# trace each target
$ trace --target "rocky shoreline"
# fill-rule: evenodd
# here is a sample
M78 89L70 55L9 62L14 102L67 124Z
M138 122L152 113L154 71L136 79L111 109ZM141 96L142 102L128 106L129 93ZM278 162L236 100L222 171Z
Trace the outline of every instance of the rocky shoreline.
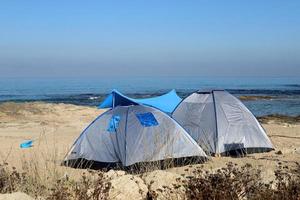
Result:
M273 123L278 123L283 124L281 123L295 124L299 124L300 122L300 115L296 116L289 116L285 115L273 114L274 115L269 115L258 117L256 118L262 123L267 124L272 122Z
M31 115L46 114L48 110L44 108L48 108L52 106L57 107L61 105L64 105L68 107L73 107L71 106L77 107L77 106L70 104L65 104L61 103L57 104L56 103L34 102L20 103L10 102L6 102L4 103L0 103L0 118L3 117L11 117L15 118L20 117L27 115ZM262 123L268 123L272 122L277 123L285 123L296 124L300 123L300 115L296 116L292 116L276 114L261 116L257 117L257 119ZM92 109L92 107L88 106L79 106L82 108Z
M243 101L248 101L263 100L269 100L277 98L273 96L239 96L239 99Z

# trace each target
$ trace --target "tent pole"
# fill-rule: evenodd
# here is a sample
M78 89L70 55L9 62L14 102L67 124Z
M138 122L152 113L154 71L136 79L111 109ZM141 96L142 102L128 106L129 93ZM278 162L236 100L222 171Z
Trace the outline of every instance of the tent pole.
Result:
M216 107L216 103L213 89L212 91L212 95L214 107L215 121L216 128L216 132L215 147L215 156L218 157L219 157L219 150L217 144L218 146L218 125L217 118Z
M125 165L127 165L127 141L126 143L127 139L127 134L128 120L128 115L130 107L131 106L128 106L126 115L125 128Z
M112 102L113 100L112 104L112 108L116 107L115 106L115 92L113 92L112 96L113 94L112 99L113 97Z

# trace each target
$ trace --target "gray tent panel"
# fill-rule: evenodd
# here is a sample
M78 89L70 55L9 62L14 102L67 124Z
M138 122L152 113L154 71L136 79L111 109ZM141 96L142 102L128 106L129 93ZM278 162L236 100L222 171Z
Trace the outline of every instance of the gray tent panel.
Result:
M81 135L77 140L71 149L66 159L67 160L82 158L89 160L95 160L101 162L108 162L106 163L125 161L125 152L123 151L125 143L124 137L124 129L126 120L121 118L121 120L119 123L118 129L113 133L108 131L110 121L113 116L124 116L127 112L127 108L119 107L118 109L110 110L99 116ZM117 138L116 133L119 133Z
M175 158L195 156L200 156L205 157L205 154L196 142L189 136L184 129L173 120L166 114L162 112L157 109L151 107L139 106L133 106L129 108L128 121L126 135L126 153L127 157L126 161L126 165L131 165L135 163L147 161L152 161L161 160L169 158ZM151 113L154 115L158 125L148 127L144 127L139 121L136 115L143 113Z
M254 116L246 107L242 102L232 95L227 92L223 91L215 91L214 94L216 108L218 129L218 146L216 150L217 153L221 153L227 151L238 149L240 144L242 148L273 148L271 143L268 137L263 129L257 120Z
M188 97L183 101L179 105L173 114L173 118L191 135L198 144L201 144L202 149L207 152L215 152L216 131L216 127L214 107L212 95L208 94L202 94L194 93Z

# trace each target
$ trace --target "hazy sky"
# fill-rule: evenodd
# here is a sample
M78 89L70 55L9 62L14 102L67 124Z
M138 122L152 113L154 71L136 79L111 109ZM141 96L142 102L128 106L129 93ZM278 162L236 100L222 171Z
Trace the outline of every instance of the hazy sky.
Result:
M59 0L41 1L21 0L17 1L9 0L0 2L0 77L20 76L29 77L76 77L115 75L135 75L192 76L300 76L300 0L253 0L249 1L237 0L194 0L169 0L105 1Z

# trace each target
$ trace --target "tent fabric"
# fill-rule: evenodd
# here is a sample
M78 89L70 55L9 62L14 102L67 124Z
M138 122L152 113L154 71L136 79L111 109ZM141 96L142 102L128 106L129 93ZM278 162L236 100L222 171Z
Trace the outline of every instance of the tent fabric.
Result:
M112 116L111 120L110 118L109 126L107 130L107 131L111 132L115 132L115 131L118 127L119 126L120 116L114 116L116 115Z
M220 154L234 150L245 149L268 150L273 149L272 144L264 130L252 113L248 110L244 104L234 96L223 90L207 90L203 91L199 91L192 94L181 102L172 114L172 117L196 140L205 152Z
M113 90L104 101L100 104L99 108L113 108L117 106L140 105L146 105L154 107L159 109L167 113L171 113L179 103L180 103L182 99L178 96L175 90L174 89L169 92L163 95L155 97L150 98L138 99L128 97L116 90Z
M105 163L122 163L123 166L129 166L136 163L145 162L158 161L170 158L196 157L206 157L206 155L199 145L194 140L184 129L167 114L155 108L142 105L135 105L133 106L118 106L105 112L93 121L83 132L75 142L65 159L65 163L72 160L83 159ZM113 116L119 116L118 125L113 132L108 131L107 128ZM142 125L138 117L143 116L147 126Z
M153 114L149 112L145 113L137 114L136 115L142 125L146 127L155 126L159 125L158 124L158 123Z

